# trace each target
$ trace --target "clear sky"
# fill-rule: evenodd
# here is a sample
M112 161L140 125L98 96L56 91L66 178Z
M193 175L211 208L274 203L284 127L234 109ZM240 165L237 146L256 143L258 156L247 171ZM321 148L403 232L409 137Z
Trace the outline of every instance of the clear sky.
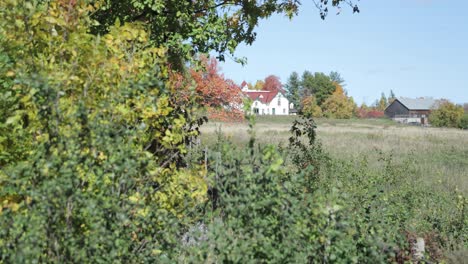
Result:
M468 102L468 0L367 0L355 1L359 6L362 13L353 15L351 9L343 6L341 14L337 16L336 11L332 10L326 20L322 21L311 0L303 0L299 15L291 20L281 15L276 15L260 22L256 41L251 46L241 45L236 52L237 57L247 57L249 63L243 67L229 59L220 65L224 75L240 84L243 81L254 82L271 74L278 75L284 84L291 72L296 71L301 75L303 71L322 72L338 71L346 82L346 89L356 102L371 104L384 92L387 96L391 88L397 96L411 97L430 96L437 98L446 98L457 103Z

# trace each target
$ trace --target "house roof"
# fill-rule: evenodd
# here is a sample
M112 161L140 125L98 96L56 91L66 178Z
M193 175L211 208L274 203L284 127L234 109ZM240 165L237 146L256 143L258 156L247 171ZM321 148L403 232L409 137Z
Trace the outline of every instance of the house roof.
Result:
M250 97L253 101L258 100L264 104L268 104L269 103L275 98L279 91L255 91L249 90L244 92L246 95Z
M410 110L430 110L436 108L440 105L440 101L430 97L426 97L416 98L417 99L401 97L397 99L397 100Z

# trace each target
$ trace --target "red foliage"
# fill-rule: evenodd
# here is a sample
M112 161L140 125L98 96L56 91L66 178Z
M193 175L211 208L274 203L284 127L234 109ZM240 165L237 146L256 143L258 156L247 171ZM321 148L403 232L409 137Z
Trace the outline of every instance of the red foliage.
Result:
M239 107L242 102L242 95L240 87L231 80L225 78L223 74L219 73L218 62L213 57L212 59L202 58L202 65L201 69L189 69L190 77L185 77L177 73L170 75L170 86L177 89L178 98L172 99L180 103L195 99L196 103L208 110L208 118L226 121L231 120L241 120L243 117L243 113ZM195 98L193 98L194 94L190 90L192 81L195 81Z
M370 108L371 109L362 108L358 108L357 111L357 117L360 118L380 118L384 117L384 111L382 111Z
M208 111L208 119L210 120L214 120L226 122L240 122L244 120L244 115L243 111L239 109L235 109L227 110L216 108L209 108Z
M205 69L203 71L199 71L192 69L190 71L191 76L197 85L196 88L197 92L201 97L203 106L212 107L230 106L230 105L241 102L241 88L231 80L225 78L223 74L219 73L218 62L213 58L211 59L202 59L202 62Z
M282 89L282 85L278 77L274 75L271 75L265 78L265 82L263 88L263 90L272 91L281 91Z

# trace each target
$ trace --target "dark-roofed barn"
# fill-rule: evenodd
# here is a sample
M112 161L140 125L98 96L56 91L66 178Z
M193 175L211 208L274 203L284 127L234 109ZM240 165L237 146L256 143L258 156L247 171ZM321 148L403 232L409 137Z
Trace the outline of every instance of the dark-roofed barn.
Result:
M437 109L441 102L432 98L423 97L414 99L410 98L399 98L394 100L385 110L385 115L390 118L396 121L403 123L418 123L424 125L428 124L428 117L432 110Z

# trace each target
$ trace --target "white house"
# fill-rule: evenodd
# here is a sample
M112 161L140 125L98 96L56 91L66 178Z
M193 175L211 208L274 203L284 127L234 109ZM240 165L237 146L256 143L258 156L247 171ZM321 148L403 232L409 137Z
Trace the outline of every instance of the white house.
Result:
M280 90L270 91L263 90L259 91L255 90L243 90L244 94L248 96L253 102L251 108L252 113L259 115L289 115L290 105L289 100L286 98L284 90Z

